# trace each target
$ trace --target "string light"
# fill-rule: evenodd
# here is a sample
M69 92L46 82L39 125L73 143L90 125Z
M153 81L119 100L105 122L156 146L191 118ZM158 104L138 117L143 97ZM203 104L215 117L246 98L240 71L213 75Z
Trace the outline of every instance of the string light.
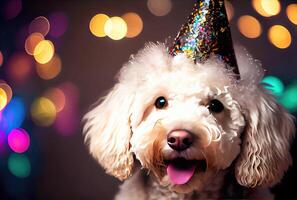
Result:
M279 25L275 25L271 27L268 32L268 36L269 40L272 44L278 48L283 49L287 48L290 46L291 42L291 35L289 31L283 26Z
M171 10L172 8L172 4L171 0L148 0L147 3L148 8L151 13L157 16L164 16L168 14Z
M249 38L257 38L261 35L262 31L262 28L260 22L254 17L247 15L240 17L237 24L240 32L246 37Z
M54 50L54 46L52 42L48 40L43 40L37 44L34 50L34 57L37 62L41 64L44 64L50 61L52 58L54 54L55 48Z
M125 21L120 17L114 16L116 17L112 17L106 21L104 28L104 31L107 36L114 40L119 40L125 37L127 33L127 25Z
M143 22L140 16L136 13L131 12L123 15L122 17L126 23L127 25L127 32L126 37L129 38L133 38L137 36L142 32L143 26Z
M106 35L105 31L104 30L105 23L109 20L109 17L107 15L103 14L98 14L93 17L92 18L89 24L89 28L92 34L98 37L105 37Z
M287 7L286 11L288 18L293 24L297 25L297 4L291 4Z

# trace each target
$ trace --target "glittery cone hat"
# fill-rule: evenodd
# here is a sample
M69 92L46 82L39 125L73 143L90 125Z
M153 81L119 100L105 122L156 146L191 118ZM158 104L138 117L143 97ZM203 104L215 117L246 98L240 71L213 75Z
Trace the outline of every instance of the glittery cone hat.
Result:
M213 54L217 56L227 64L239 78L239 72L233 47L230 29L224 4L224 0L197 0L193 11L189 17L187 23L183 25L175 40L174 44L169 50L170 55L176 55L180 53L184 53L191 59L195 62L203 62L207 60Z

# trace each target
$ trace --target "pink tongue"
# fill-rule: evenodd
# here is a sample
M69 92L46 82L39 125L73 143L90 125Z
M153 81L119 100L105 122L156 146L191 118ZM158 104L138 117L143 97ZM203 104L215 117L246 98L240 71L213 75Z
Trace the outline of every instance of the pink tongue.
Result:
M193 164L191 164L185 168L180 168L171 163L171 164L168 165L167 169L167 173L172 183L177 185L181 185L186 183L193 177L195 170L195 165Z

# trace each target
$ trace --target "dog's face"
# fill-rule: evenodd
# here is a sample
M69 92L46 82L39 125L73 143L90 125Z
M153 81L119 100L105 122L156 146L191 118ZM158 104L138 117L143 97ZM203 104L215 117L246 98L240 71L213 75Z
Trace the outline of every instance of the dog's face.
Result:
M142 167L150 171L162 185L174 191L185 193L195 190L203 190L215 177L219 173L234 164L236 177L239 183L248 187L254 187L260 185L271 185L279 181L290 163L289 144L294 131L292 119L273 99L270 95L259 89L257 83L236 83L230 74L220 62L210 61L205 64L195 65L182 55L174 57L168 55L163 45L152 45L141 52L126 65L120 73L119 82L102 102L86 115L85 133L90 145L91 152L94 156L109 173L122 180L128 178L132 172L134 160L133 155L140 161Z

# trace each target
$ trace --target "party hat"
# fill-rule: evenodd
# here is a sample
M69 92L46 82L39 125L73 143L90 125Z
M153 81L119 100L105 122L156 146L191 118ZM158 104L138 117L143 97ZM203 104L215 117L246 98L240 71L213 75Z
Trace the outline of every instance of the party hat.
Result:
M232 42L231 33L224 4L224 0L197 0L193 11L189 17L187 23L183 25L175 40L174 45L169 49L169 53L174 56L180 53L184 53L191 59L195 62L200 62L202 63L208 59L211 55L215 55L225 62L227 66L231 67L234 73L239 76L239 72Z

